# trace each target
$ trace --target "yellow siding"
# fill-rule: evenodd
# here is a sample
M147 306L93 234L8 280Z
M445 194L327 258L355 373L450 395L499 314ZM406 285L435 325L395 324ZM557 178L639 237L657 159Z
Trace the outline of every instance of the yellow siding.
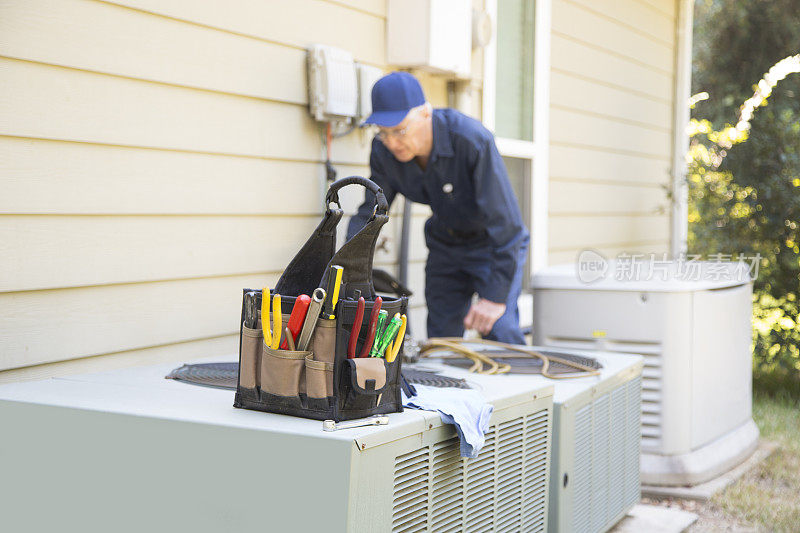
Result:
M641 215L664 214L667 210L664 189L658 186L651 187L625 184L589 183L583 180L573 180L552 179L550 185L551 200L549 210L552 217L568 217L572 215L590 214L597 215Z
M591 247L592 250L597 252L608 258L612 258L624 253L629 254L643 254L639 256L643 260L648 260L651 256L656 260L662 260L668 256L663 255L668 252L668 245L659 241L646 240L638 241L624 242L609 246L600 245ZM551 264L559 264L576 262L581 251L570 249L565 251L550 250L549 259Z
M50 290L0 293L0 322L2 326L3 363L6 368L12 368L166 345L175 343L222 337L237 331L242 287L277 281L277 275L255 275L192 279Z
M672 159L676 32L675 31L675 1L640 0L553 0L550 121L549 264L574 261L581 249L592 248L610 256L623 252L664 252L669 244L670 204L667 195Z
M324 169L316 162L286 161L169 150L153 150L97 144L10 137L0 137L0 159L3 175L3 193L0 197L0 214L158 214L237 215L272 214L310 215L318 212L323 198ZM366 166L340 166L340 172L365 173ZM298 184L309 192L300 196L285 183Z
M551 251L577 251L583 248L610 247L618 243L635 242L666 242L669 237L669 217L665 215L645 215L572 214L565 216L551 216L549 241Z
M86 0L29 0L0 3L0 177L3 184L0 205L0 361L0 382L131 365L236 353L241 287L272 284L320 218L325 188L321 128L307 114L306 46L317 43L345 48L359 61L385 69L385 0L237 0L225 3L191 0L125 0L105 2ZM332 155L340 176L367 175L370 138L362 131L334 141ZM420 283L426 253L420 232L430 210L415 207L412 228L412 283ZM396 216L384 230L389 242L376 256L376 265L394 272L400 222ZM447 105L446 78L421 74L422 82L434 106ZM351 213L364 197L355 189L341 195L346 209ZM422 284L413 303L425 323ZM403 202L396 202L391 211L398 216Z
M236 354L241 287L272 284L321 216L325 185L321 130L307 112L305 48L315 42L345 48L359 61L385 69L385 0L233 0L223 3L201 0L22 0L0 3L0 255L0 382L163 361ZM572 260L577 250L591 245L606 254L628 249L665 250L669 225L662 185L668 182L671 157L675 4L657 0L553 0L552 51L550 263ZM409 271L415 332L425 332L423 224L431 210L414 206ZM332 155L340 175L368 175L369 136L359 131L335 141ZM376 266L395 272L402 202L396 202L384 234L388 240L376 255ZM431 103L447 106L447 77L418 73ZM345 212L352 213L364 196L358 189L341 194ZM474 88L481 84L481 51L473 56Z
M113 3L186 22L226 31L241 36L303 49L312 44L322 43L342 48L353 54L356 60L384 67L385 55L385 12L376 6L381 2L333 2L322 0L229 0L223 3L207 0L118 0ZM358 8L359 4L372 5L371 9L365 10Z
M110 4L80 0L34 0L9 3L0 8L0 15L5 21L0 39L3 44L3 54L9 57L182 86L303 104L307 101L304 70L305 52L300 48L248 38L211 28L153 15Z
M0 372L0 384L9 382L42 379L57 375L61 376L65 375L104 371L118 368L171 362L178 366L190 360L200 358L209 358L209 362L214 361L230 360L238 344L238 333L220 337L180 343L176 343L144 349L118 352L111 357L107 355L75 359L54 363L23 367Z

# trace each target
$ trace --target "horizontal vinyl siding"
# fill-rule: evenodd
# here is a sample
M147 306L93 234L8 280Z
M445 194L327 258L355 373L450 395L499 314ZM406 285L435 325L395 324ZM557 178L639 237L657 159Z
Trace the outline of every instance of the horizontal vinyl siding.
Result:
M11 368L165 345L173 343L220 337L237 332L242 288L275 281L278 276L256 275L237 276L50 290L0 293L0 322L2 326L3 361L6 368Z
M611 245L600 245L591 247L592 250L601 254L607 258L613 258L621 254L645 254L641 256L643 260L649 259L652 253L655 260L660 260L666 257L664 254L668 252L668 243L656 240L645 240L641 241L623 242ZM551 264L555 264L572 263L578 261L580 251L570 249L561 251L555 250L550 250L549 259Z
M236 0L222 4L192 0L155 1L22 0L0 3L0 201L0 361L0 382L163 361L174 361L236 353L241 288L272 285L322 216L325 189L321 128L307 114L306 47L316 42L345 48L358 60L384 69L385 2L381 0L294 1ZM368 175L369 137L362 131L335 140L331 154L340 176ZM389 242L376 256L376 266L395 272L402 202L394 202L392 219L383 231ZM412 223L412 284L422 278L426 253L421 234L428 208L416 207ZM435 106L446 105L446 79L422 75L426 92ZM340 195L346 211L353 212L364 194L354 188ZM412 303L424 319L422 284Z
M581 249L591 248L605 254L615 255L623 251L660 253L668 248L670 226L668 190L671 169L674 101L675 2L652 0L553 0L550 125L549 264L574 262Z
M303 161L321 161L320 128L310 119L304 106L190 89L16 60L0 59L4 82L0 87L0 135L39 138L261 158ZM337 140L335 151L338 162L360 163L367 149L353 135Z
M105 354L95 357L88 357L24 367L0 372L0 384L21 381L43 379L50 377L105 371L120 368L174 362L176 367L188 361L199 358L206 358L210 361L233 360L238 349L238 333L219 337L179 343L175 343L138 350L115 352L112 356Z
M550 184L551 201L550 206L550 215L556 217L565 217L584 214L616 216L665 214L668 206L663 187L656 186L626 185L588 182L583 180L569 180L552 178Z
M226 31L233 34L294 47L305 48L311 44L320 43L342 48L353 54L356 60L383 67L385 59L385 8L379 6L380 2L358 2L314 0L229 0L222 4L210 1L186 0L118 0L113 3L186 22ZM359 9L359 4L371 6L370 10Z
M599 246L607 247L618 243L637 242L666 242L669 237L669 215L609 215L571 214L566 216L551 216L549 241L551 251L579 250L583 248L595 248Z

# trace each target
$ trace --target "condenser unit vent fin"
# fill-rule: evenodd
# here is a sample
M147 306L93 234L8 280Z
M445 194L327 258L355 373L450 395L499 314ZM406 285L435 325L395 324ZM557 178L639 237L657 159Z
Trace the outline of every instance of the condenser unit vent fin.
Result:
M642 392L642 379L638 377L595 399L578 410L575 416L574 471L569 477L574 480L573 490L572 531L604 531L611 527L613 520L623 511L638 502L640 494L639 467L639 445L641 437L640 400Z
M545 409L533 413L493 425L486 436L486 442L478 458L471 460L461 459L459 451L459 442L456 437L395 457L392 531L406 533L422 531L449 532L493 530L497 532L544 531L549 444L549 412Z
M428 500L428 448L422 448L400 456L395 459L393 501L393 531L412 532L427 530Z

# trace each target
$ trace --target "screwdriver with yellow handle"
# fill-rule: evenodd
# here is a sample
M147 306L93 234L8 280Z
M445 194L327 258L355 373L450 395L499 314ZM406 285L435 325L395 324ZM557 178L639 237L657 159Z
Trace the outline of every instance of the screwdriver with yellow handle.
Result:
M393 362L399 352L401 345L403 341L407 325L407 318L404 313L401 317L401 324L396 336L394 343L387 348L385 358L387 362Z
M272 319L273 327L271 348L275 350L279 348L281 339L282 329L281 295L275 294L273 297Z
M268 287L264 287L262 290L261 315L261 323L264 343L268 346L272 346L272 338L269 321L270 312L269 312L271 300L270 295L270 291Z
M323 305L322 312L322 317L326 319L333 320L335 319L335 308L339 298L339 294L341 286L342 276L344 270L342 266L336 265L331 265L328 274L328 285L326 291L327 297Z

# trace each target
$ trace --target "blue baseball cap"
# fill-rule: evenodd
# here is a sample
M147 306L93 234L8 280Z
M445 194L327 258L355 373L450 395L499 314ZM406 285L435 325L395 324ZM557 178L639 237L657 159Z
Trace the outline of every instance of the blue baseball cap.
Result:
M411 109L424 104L426 100L421 85L414 76L406 72L394 72L385 76L376 82L372 89L372 114L365 120L364 124L373 124L384 127L392 127L402 122Z

